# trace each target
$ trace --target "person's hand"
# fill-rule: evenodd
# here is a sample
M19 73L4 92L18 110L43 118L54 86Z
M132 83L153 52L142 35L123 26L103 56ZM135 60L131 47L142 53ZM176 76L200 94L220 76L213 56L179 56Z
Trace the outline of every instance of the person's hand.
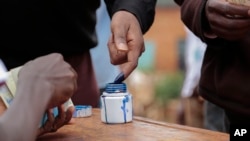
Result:
M137 67L138 61L139 58L144 51L145 50L144 43L143 35L141 30L140 25L136 17L132 14L126 11L118 11L113 15L111 23L111 31L112 33L108 42L109 51L112 65L119 65L121 66L121 70L124 74L124 77L127 78L133 70Z
M51 96L50 101L48 104L48 108L52 108L62 104L68 100L73 94L75 91L77 87L76 83L77 79L77 75L73 68L67 63L63 59L62 55L55 53L53 53L36 59L27 63L21 68L19 73L18 74L17 89L20 89L31 88L35 91L45 91L51 93Z
M46 113L47 113L47 119L44 125L39 128L38 131L37 136L41 136L47 133L54 132L55 132L60 128L66 124L71 120L74 110L74 106L70 106L65 112L64 105L62 105L57 107L58 109L58 116L54 117L53 110L54 109L48 109Z
M206 4L205 12L211 29L213 33L217 35L218 37L223 38L229 40L236 40L241 38L245 36L249 33L250 26L250 13L249 11L250 7L242 6L230 3L225 0L208 0Z
M38 130L37 135L38 137L43 135L47 133L55 132L60 128L65 125L69 123L72 118L74 111L74 106L69 106L65 112L64 105L61 105L57 107L58 109L58 115L55 117L54 118L53 109L49 109L46 111L47 117L47 119L43 126L41 126ZM2 101L0 97L0 116L7 110L5 106L3 101Z

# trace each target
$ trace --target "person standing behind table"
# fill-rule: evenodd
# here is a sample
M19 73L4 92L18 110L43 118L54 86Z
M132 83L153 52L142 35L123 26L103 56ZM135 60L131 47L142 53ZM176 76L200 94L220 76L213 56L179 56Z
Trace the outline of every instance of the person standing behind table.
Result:
M185 48L186 54L185 54L186 73L184 83L181 92L182 103L181 103L183 107L182 107L184 114L184 124L186 125L203 128L216 131L226 132L226 121L225 117L224 110L218 106L206 100L200 98L200 97L197 93L197 87L199 83L201 67L204 55L206 48L207 45L204 43L197 37L186 27L185 26L186 36L186 43ZM196 108L199 107L201 108ZM188 110L183 110L186 109Z
M72 106L68 108L65 113L59 111L59 117L63 118L63 121L59 118L53 119L48 112L49 121L45 125L38 129L39 124L45 111L49 108L53 108L55 106L59 107L72 96L77 87L76 84L77 77L76 73L70 65L64 61L62 55L53 53L45 56L40 57L34 60L30 61L22 66L18 75L16 95L8 109L7 110L1 98L0 99L0 141L33 141L39 136L46 133L50 132L54 132L58 129L64 125L64 122L68 122L71 118L74 110ZM56 123L51 121L56 120ZM4 75L2 72L0 75Z
M98 87L100 91L100 95L104 91L107 83L109 83L113 82L116 77L120 72L120 70L119 66L116 66L111 64L107 45L107 41L111 33L109 28L110 26L110 18L108 14L104 0L101 0L101 5L97 11L97 23L96 28L98 40L98 45L94 48L90 50L91 56L92 62L93 60L93 65L96 78Z
M205 54L201 72L201 78L199 84L199 93L202 97L215 104L223 108L229 121L229 125L250 125L250 95L249 97L250 91L248 88L250 83L250 74L249 76L250 68L249 66L250 62L250 51L249 47L250 43L250 33L249 26L250 22L249 7L231 4L224 0L219 1L215 0L206 0L202 1L198 0L175 0L181 7L181 18L185 25L199 37L203 41L207 44L207 48Z
M89 50L98 44L95 30L96 20L96 11L100 4L99 0L65 1L52 1L48 0L40 1L10 1L1 1L0 6L1 10L0 29L1 40L0 57L9 69L22 65L28 61L40 56L54 52L61 53L67 62L69 62L76 71L78 75L78 88L76 92L72 97L72 100L75 105L82 104L90 105L97 108L99 101L99 94L94 74ZM143 34L147 32L154 20L156 0L139 0L135 1L121 0L105 0L110 17L112 17L111 26L111 34L108 44L112 64L121 66L122 71L125 75L125 79L136 68L138 59L144 50Z

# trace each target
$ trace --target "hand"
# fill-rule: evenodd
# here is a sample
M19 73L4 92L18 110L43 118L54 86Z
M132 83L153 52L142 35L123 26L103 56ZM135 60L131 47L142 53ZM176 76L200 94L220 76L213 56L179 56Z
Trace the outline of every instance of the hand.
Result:
M51 109L47 110L48 119L47 120L43 126L38 129L38 131L37 136L41 136L47 133L54 132L55 132L60 128L65 125L69 123L73 115L74 111L74 106L70 106L65 112L64 105L61 105L57 107L58 109L58 116L54 118L53 109ZM7 110L5 106L3 101L2 101L0 97L0 116Z
M112 18L111 25L111 30L112 34L111 35L108 42L109 51L111 59L111 63L114 65L121 65L121 70L124 74L124 77L127 78L133 70L137 67L138 61L139 58L144 51L145 50L144 43L143 35L141 30L140 25L136 17L132 14L126 11L119 11L114 14Z
M47 133L54 132L55 132L60 128L66 124L71 120L74 110L74 106L70 106L65 112L64 105L62 105L57 107L58 109L58 116L54 117L53 110L54 109L50 109L46 111L47 115L48 118L44 125L38 129L38 131L37 136L41 136Z
M17 82L17 89L23 89L27 88L35 90L34 95L36 91L41 91L48 92L49 89L49 94L52 94L50 100L48 104L48 108L52 108L62 104L68 100L73 94L75 91L77 87L76 83L77 75L73 68L67 63L63 59L62 55L55 53L49 55L41 57L38 58L25 64L21 69L18 75L19 78Z
M249 7L243 6L238 5L229 3L225 0L208 0L206 4L205 13L206 11L206 16L208 20L210 27L213 33L214 33L221 38L227 39L228 40L236 40L245 37L249 32L250 26L250 16Z

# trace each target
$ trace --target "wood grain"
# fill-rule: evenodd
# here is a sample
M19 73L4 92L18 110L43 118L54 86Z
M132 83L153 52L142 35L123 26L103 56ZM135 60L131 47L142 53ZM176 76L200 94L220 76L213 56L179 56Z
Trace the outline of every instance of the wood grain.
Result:
M45 135L37 139L39 141L229 141L229 135L224 133L218 132L197 128L168 123L155 121L145 118L139 117L135 117L131 123L121 124L106 124L101 122L100 115L100 109L93 109L93 114L91 117L83 118L78 118L74 119L74 123L65 126L60 129L56 132Z

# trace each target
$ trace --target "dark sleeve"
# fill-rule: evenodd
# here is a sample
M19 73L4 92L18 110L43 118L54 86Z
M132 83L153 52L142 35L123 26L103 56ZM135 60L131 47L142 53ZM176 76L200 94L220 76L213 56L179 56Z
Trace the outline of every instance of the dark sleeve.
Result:
M206 38L208 37L204 36L204 33L212 33L212 30L209 24L207 17L206 18L205 8L207 0L175 0L175 1L181 8L181 19L184 24L198 37L204 42L207 43L208 47L215 47L215 49L221 49L217 47L220 46L224 46L225 42L224 43L224 39L218 37L216 38Z
M155 12L156 0L105 0L110 17L116 12L120 10L125 10L129 12L130 12L136 16L140 24L143 34L146 33L151 26L154 20Z
M181 6L183 2L183 0L174 0L175 2L176 3Z
M208 38L204 37L204 31L210 30L209 24L206 17L205 11L205 7L207 0L174 0L181 8L181 19L184 24L197 36L201 38L201 40L205 41Z

